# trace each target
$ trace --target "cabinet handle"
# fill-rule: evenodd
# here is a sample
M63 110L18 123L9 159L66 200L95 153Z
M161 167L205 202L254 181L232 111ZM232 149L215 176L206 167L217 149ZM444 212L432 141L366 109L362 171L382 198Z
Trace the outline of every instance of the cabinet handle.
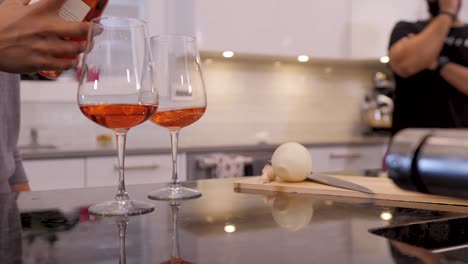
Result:
M333 153L329 155L330 160L331 159L358 159L362 157L362 154L360 153L355 153L337 154Z
M160 168L161 167L157 164L152 164L154 165L143 165L129 166L125 166L125 170L128 171L135 171L152 170L156 170ZM118 165L114 165L114 170L117 171L119 170L119 166Z

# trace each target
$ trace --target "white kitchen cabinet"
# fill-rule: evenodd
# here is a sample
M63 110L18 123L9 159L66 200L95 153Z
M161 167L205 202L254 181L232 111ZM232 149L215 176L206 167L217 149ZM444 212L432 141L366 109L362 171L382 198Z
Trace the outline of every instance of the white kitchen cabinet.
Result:
M128 17L140 19L145 19L146 12L145 4L146 4L145 0L111 0L106 8L105 13L104 11L103 16Z
M81 188L85 187L85 172L84 159L59 159L55 160L30 160L22 161L32 190L36 191L62 189Z
M236 52L249 54L280 55L294 56L306 54L314 58L342 58L347 57L349 37L348 32L349 0L318 1L302 0L285 1L279 0L259 0L255 1L243 0L234 1L228 0L195 0L195 13L196 29L201 51L219 52L229 50Z
M74 159L29 160L22 161L31 186L32 191L64 189L105 186L117 186L118 180L117 157L97 157ZM125 179L127 184L165 183L170 181L172 176L172 162L171 155L154 155L126 156L126 168ZM183 153L178 155L178 172L180 181L186 181L187 177L186 154Z
M376 59L386 55L389 38L393 26L400 20L414 21L428 18L426 1L389 0L339 0L323 1L295 0L291 1L267 0L250 1L246 0L233 1L225 0L197 0L195 4L195 22L201 50L212 52L231 50L235 52L251 54L296 56L302 54L306 54L313 58L338 59Z
M126 156L125 161L125 178L126 184L138 184L161 183L170 182L172 175L172 160L171 155L155 155L133 156ZM97 158L86 158L86 187L109 186L117 186L118 180L118 174L117 157L101 157ZM186 161L185 154L180 154L178 158L178 175L180 181L186 181Z
M413 21L421 20L428 17L427 6L425 1L394 0L390 1L386 0L350 0L352 3L350 13L350 59L374 59L386 56L391 32L395 24L400 20Z
M313 161L313 168L315 172L324 172L352 170L381 168L382 160L386 149L386 145L377 145L347 146L319 147L309 148Z
M165 34L173 34L195 36L195 3L200 0L146 0L146 6L145 19L148 24L149 32L150 36ZM209 1L213 3L217 1Z

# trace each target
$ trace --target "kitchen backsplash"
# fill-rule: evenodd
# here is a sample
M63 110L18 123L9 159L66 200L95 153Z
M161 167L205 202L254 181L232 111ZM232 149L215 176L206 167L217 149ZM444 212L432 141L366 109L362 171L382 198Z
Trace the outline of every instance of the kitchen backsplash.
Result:
M204 69L208 100L208 107L205 116L197 123L181 131L181 145L189 146L252 144L262 141L277 143L288 141L297 141L304 142L349 137L361 134L360 107L365 93L371 89L373 73L386 70L385 65L356 63L303 64L291 62L276 62L257 60L246 60L206 59L204 65ZM35 127L39 132L39 143L44 144L53 144L63 147L87 148L96 146L96 136L101 133L111 134L109 130L99 127L84 117L75 103L65 102L22 102L22 126L19 145L27 145L30 141L30 130ZM169 136L167 131L148 122L131 130L128 139L128 147L169 147Z

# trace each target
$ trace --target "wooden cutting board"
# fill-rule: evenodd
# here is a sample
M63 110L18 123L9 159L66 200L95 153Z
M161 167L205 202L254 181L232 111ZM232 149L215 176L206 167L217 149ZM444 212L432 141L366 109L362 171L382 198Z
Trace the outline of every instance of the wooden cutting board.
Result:
M368 188L376 194L367 194L355 191L338 188L333 187L309 181L294 183L289 183L278 181L267 183L261 183L260 177L249 177L234 181L235 191L251 193L255 191L268 192L280 192L300 194L309 194L323 196L333 196L340 197L361 198L375 200L397 201L419 203L423 203L447 205L468 206L468 200L439 196L431 195L403 190L394 184L392 180L386 177L341 176L331 176L355 183Z

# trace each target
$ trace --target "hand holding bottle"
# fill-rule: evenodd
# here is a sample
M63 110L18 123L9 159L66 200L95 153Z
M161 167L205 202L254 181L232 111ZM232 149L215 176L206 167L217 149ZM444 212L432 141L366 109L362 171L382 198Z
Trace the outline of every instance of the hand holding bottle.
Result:
M42 0L34 4L28 5L29 1L25 0L6 0L0 6L0 58L0 71L15 73L23 73L34 72L42 70L66 70L75 67L78 63L78 59L69 59L83 52L86 46L86 42L77 42L69 41L66 39L75 38L86 39L88 30L88 23L67 21L59 16L59 11L66 0Z

